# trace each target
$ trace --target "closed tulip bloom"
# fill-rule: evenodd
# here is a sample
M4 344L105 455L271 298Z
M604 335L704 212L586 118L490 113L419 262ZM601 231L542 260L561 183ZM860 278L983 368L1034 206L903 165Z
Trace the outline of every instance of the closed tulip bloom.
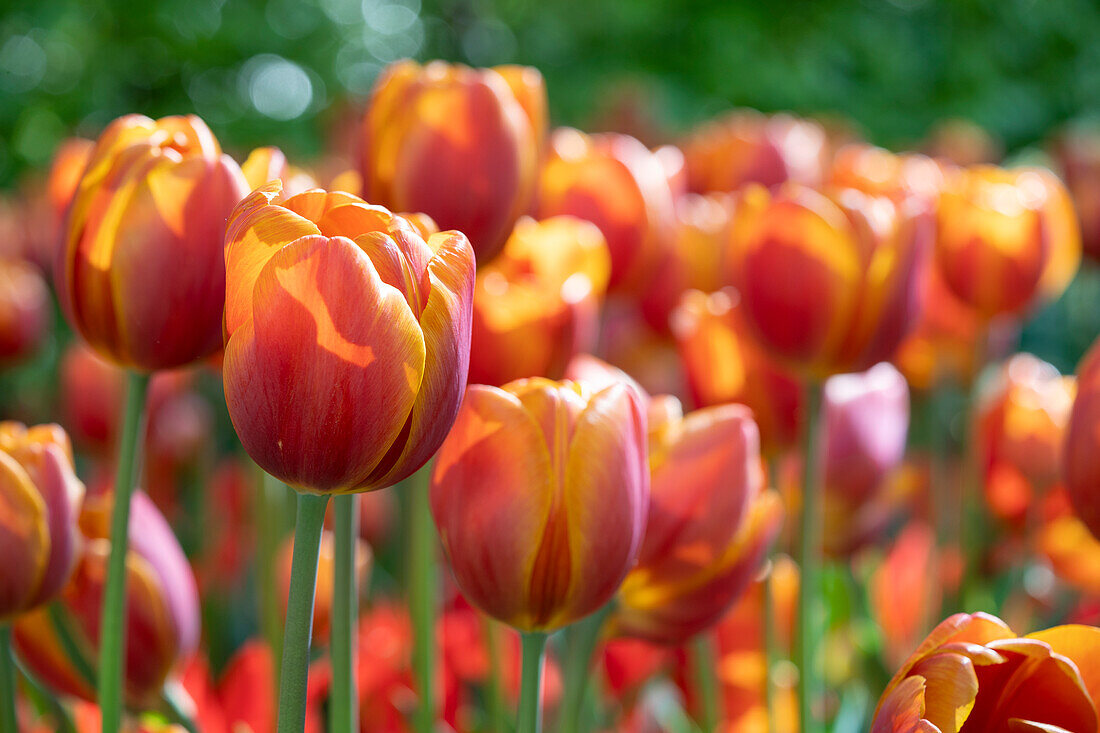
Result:
M593 348L598 330L599 307L607 286L610 263L605 240L596 225L573 217L559 216L539 222L526 218L520 220L500 256L479 271L475 287L469 382L498 385L527 376L561 377L567 361L578 352Z
M1073 405L1066 434L1063 456L1063 467L1065 484L1075 511L1096 538L1100 538L1100 340L1091 347L1078 368L1077 393Z
M759 429L763 449L766 454L773 455L796 444L802 419L803 403L801 383L786 370L779 367L758 345L743 323L739 293L731 287L709 294L698 291L686 291L671 318L672 329L695 404L703 407L733 402L748 406Z
M987 318L1002 314L1017 314L1038 303L1052 300L1061 294L1077 270L1081 253L1081 242L1072 203L1062 183L1048 170L1036 168L1004 169L992 166L978 166L949 173L937 207L936 261L946 284L957 296Z
M365 198L394 210L424 211L444 228L461 230L469 237L480 262L487 262L500 250L517 218L528 209L535 184L539 154L546 131L545 87L540 73L533 68L512 66L481 70L435 61L423 66L407 59L388 66L375 85L361 129L361 165Z
M126 558L128 615L125 627L127 633L124 686L128 703L138 708L156 705L167 675L194 652L199 640L200 616L194 575L169 525L145 494L138 492L133 497L129 530L130 548ZM87 497L79 519L85 546L71 580L59 597L68 616L67 624L79 649L83 650L86 660L95 658L106 567L110 549L109 524L113 496L109 493ZM56 691L94 701L95 691L66 653L47 610L41 609L21 617L13 626L13 638L20 657L40 680Z
M468 600L490 615L522 631L552 631L596 611L610 599L637 558L645 528L649 499L645 416L638 392L625 384L614 384L596 392L583 383L533 378L509 383L502 388L474 385L468 389L456 423L437 456L431 483L431 510L457 583Z
M915 197L933 203L937 197L944 181L944 168L933 159L917 153L906 153L898 154L864 143L857 143L843 146L833 158L828 175L829 185L839 188L853 188L871 195L889 197L897 203L909 197Z
M116 119L100 136L75 193L55 271L60 300L73 327L99 353L122 366L145 371L182 366L214 353L221 347L221 324L225 287L222 241L227 218L234 206L249 190L237 163L223 153L209 128L196 116L168 117L155 121L137 114Z
M29 428L14 422L0 422L0 545L3 549L5 571L0 576L0 619L10 620L53 599L65 584L75 564L80 547L80 536L77 520L85 489L74 473L69 438L58 425L41 425Z
M787 185L773 194L755 185L742 190L730 243L730 269L741 295L744 318L761 342L774 356L817 377L866 369L892 355L917 318L917 287L930 232L926 210L848 189L826 195L802 186Z
M49 289L39 270L28 262L18 259L0 258L0 363L17 361L34 353L50 332L52 317L51 299Z
M651 497L646 532L638 562L620 587L614 623L617 633L675 645L716 623L752 581L779 529L783 510L777 493L764 491L758 432L748 409L741 405L724 405L702 409L683 416L676 401L664 400L670 408L661 413L649 410Z
M871 727L871 733L925 733L955 731L962 733L991 733L1005 731L1070 731L1088 733L1097 731L1097 695L1100 691L1100 667L1095 663L1100 650L1100 629L1086 626L1060 626L1020 638L999 618L982 613L953 615L936 627L897 672L880 698Z
M536 207L537 216L545 218L566 213L590 221L598 226L607 240L611 259L610 290L636 290L646 286L663 257L673 221L673 200L667 174L660 160L639 141L627 135L615 134L587 135L572 128L560 128L552 134L550 148L539 179Z
M418 224L346 193L314 190L281 200L277 180L251 193L232 214L226 235L225 258L228 279L225 320L227 338L223 373L229 414L246 450L265 471L298 489L322 493L383 488L409 476L428 460L445 437L458 409L467 374L475 263L467 237L458 232L430 233Z

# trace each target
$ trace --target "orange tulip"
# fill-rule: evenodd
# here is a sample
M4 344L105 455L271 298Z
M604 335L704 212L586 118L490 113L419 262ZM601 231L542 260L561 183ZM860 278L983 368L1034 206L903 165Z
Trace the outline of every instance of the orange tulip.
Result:
M812 185L820 182L827 148L825 131L818 123L782 115L766 116L752 110L739 110L699 128L682 145L685 156L689 189L694 192L733 191L749 183L757 183L770 187L789 181Z
M649 438L651 499L645 539L636 565L620 587L614 624L619 634L665 643L680 643L717 622L753 579L779 529L783 509L777 493L763 491L763 474L759 451L759 434L747 408L738 404L706 408L683 416L674 397L663 400L665 411L649 410Z
M848 144L838 151L831 164L828 177L830 185L839 188L853 188L874 196L885 196L898 203L909 197L934 204L944 180L944 168L933 159L916 153L897 154L865 143Z
M610 599L639 554L649 502L649 478L646 463L646 424L639 395L626 384L614 384L595 393L584 383L534 378L509 383L502 388L475 385L468 388L461 411L436 460L431 483L431 510L456 579L466 598L488 614L523 631L558 629L595 611Z
M226 287L221 245L227 216L249 188L237 164L222 152L212 133L198 117L168 117L155 121L137 114L117 118L99 138L73 199L55 271L60 300L73 327L98 352L122 366L143 370L177 367L213 354L221 346L220 329Z
M593 348L597 334L599 309L608 281L610 262L604 237L594 224L568 216L559 216L539 222L526 218L520 220L500 256L479 271L475 287L469 382L498 385L527 376L560 377L568 360L576 353Z
M63 220L79 184L88 161L95 146L95 141L82 138L67 138L60 143L54 154L47 181L47 195L58 221Z
M758 186L749 186L742 193L730 243L730 269L741 294L744 317L763 345L777 357L817 377L862 370L890 357L914 323L917 313L917 283L929 232L925 213L847 188L827 196L805 187L787 185L773 194Z
M19 360L33 354L43 341L50 331L52 316L50 292L39 270L29 263L18 259L0 259L0 363Z
M325 530L321 538L315 590L313 625L313 640L323 644L328 638L331 624L334 590L335 541L333 532ZM290 589L292 557L294 537L290 536L284 542L278 553L279 584L284 612ZM373 557L370 547L360 539L356 539L355 548L354 573L358 588L367 588Z
M322 493L383 488L409 476L428 460L445 437L458 410L467 371L475 267L473 250L460 232L430 233L411 221L345 193L313 190L282 200L277 180L251 193L232 214L226 235L225 258L228 281L225 316L226 350L223 371L227 403L234 426L247 451L265 471L302 490Z
M535 68L514 66L478 69L436 61L423 66L407 60L390 65L376 82L362 126L361 166L365 198L396 210L424 211L445 228L461 230L469 237L480 262L488 262L499 251L517 218L528 209L535 184L539 154L546 131L546 98L542 76Z
M54 598L69 578L76 561L80 545L77 517L85 489L74 473L71 449L68 437L58 425L41 425L30 428L16 422L0 422L0 544L4 549L5 571L0 577L0 619L9 620Z
M934 629L892 679L880 699L870 733L915 733L927 731L958 731L962 733L1013 731L1071 731L1089 733L1098 730L1097 706L1100 698L1100 629L1084 626L1060 626L1020 638L1000 619L981 613L952 615Z
M156 704L167 675L195 650L199 635L199 607L194 577L186 559L167 522L145 494L138 492L133 497L129 530L129 551L127 555L127 605L125 677L126 698L132 706L140 708ZM109 528L113 496L108 493L87 497L79 521L85 539L84 549L70 583L63 589L60 599L68 615L68 624L78 648L85 650L86 659L94 659L110 541ZM20 617L13 626L13 639L20 657L41 681L57 691L95 701L95 688L83 677L67 655L48 611L41 609Z
M930 527L920 521L911 521L900 533L881 563L870 576L868 587L869 608L872 616L881 630L887 658L893 664L901 663L910 649L915 647L930 611L939 605L938 583L928 581L935 576L935 536Z
M949 172L940 197L937 212L936 261L948 288L986 319L1000 314L1017 314L1038 302L1050 301L1060 295L1076 272L1081 254L1081 242L1072 203L1062 183L1048 170L1036 168L1004 169L991 166L978 166Z
M282 182L284 195L288 197L316 187L317 183L309 173L289 163L285 155L278 147L260 147L251 151L241 168L250 190L254 190L275 179Z
M647 285L663 257L673 220L673 201L667 175L660 160L641 143L632 137L616 134L588 135L570 128L560 128L551 136L551 150L541 172L535 209L541 219L566 213L590 221L598 226L606 238L611 258L610 289L637 290Z
M695 403L704 406L733 402L748 405L759 428L764 453L770 455L794 446L798 439L802 416L802 389L799 381L777 365L755 342L742 321L739 293L730 287L708 295L697 290L684 293L671 319L672 329Z
M1049 494L1042 503L1042 524L1031 536L1035 551L1048 562L1055 575L1070 586L1089 596L1100 596L1100 540L1093 536L1089 529L1073 511L1068 494L1062 489L1057 489Z
M1030 507L1061 481L1061 455L1065 432L1075 394L1074 378L1061 376L1053 366L1029 354L1016 354L1004 365L993 382L987 383L979 396L976 414L976 445L979 464L983 469L986 498L994 514L1006 521L1023 524Z
M1063 465L1065 484L1075 511L1096 538L1100 538L1100 341L1097 341L1084 357L1078 369L1076 398L1073 404L1065 439Z

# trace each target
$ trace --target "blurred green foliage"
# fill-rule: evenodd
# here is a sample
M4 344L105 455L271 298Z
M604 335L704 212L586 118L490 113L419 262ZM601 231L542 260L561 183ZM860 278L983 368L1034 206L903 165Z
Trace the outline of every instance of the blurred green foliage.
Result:
M9 185L27 168L45 165L58 139L73 132L94 135L109 119L132 110L154 115L193 111L204 117L231 150L275 143L301 159L319 153L339 102L361 103L380 68L402 56L461 60L478 65L515 61L538 66L547 77L555 122L605 128L632 114L658 137L736 105L849 117L873 141L896 147L914 143L938 118L969 117L1001 137L1011 150L1036 141L1062 122L1100 109L1100 5L1088 0L792 0L768 3L739 0L164 0L114 3L109 0L6 0L0 19L0 186Z

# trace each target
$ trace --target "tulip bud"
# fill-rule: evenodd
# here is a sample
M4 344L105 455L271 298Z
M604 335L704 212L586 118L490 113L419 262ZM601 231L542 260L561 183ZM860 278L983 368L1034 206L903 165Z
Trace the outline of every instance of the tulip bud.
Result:
M51 329L52 313L50 293L45 281L38 269L25 261L14 259L0 259L0 363L17 361L33 354L45 339Z
M479 271L475 286L469 382L498 385L523 377L534 376L560 377L567 361L576 353L595 347L599 307L606 289L610 264L605 241L597 226L573 217L561 216L539 222L525 218L520 220L500 256Z
M1020 638L1001 620L983 613L959 614L951 616L934 629L893 677L879 701L871 727L871 733L909 733L913 731L1012 731L1039 730L1091 731L1097 729L1097 710L1078 668L1080 662L1092 662L1100 652L1100 629L1086 626L1060 626Z
M429 459L446 435L458 410L468 367L475 262L469 242L459 231L425 235L419 224L342 192L311 191L280 200L280 183L272 182L251 193L233 212L226 235L225 258L228 281L225 318L226 346L223 374L230 417L245 449L266 472L301 490L328 492L375 489L389 486L412 474Z
M49 601L58 594L72 573L80 546L77 518L85 489L74 473L69 438L58 425L41 425L29 428L14 422L0 422L0 513L4 518L0 542L4 548L5 571L0 576L0 619L10 620Z
M989 165L951 171L942 190L937 210L936 261L946 284L954 294L987 319L1000 314L1017 314L1036 304L1058 298L1077 271L1082 245L1071 200L1062 183L1049 171L1037 168L1003 169Z
M797 444L802 416L802 388L798 380L776 364L756 343L741 320L740 295L731 287L709 294L698 291L687 291L671 317L672 329L695 404L704 406L736 402L748 406L759 429L763 449L766 454L773 455Z
M621 634L674 645L715 624L751 582L779 528L783 511L777 493L763 493L763 477L759 451L759 434L747 408L738 404L706 408L682 417L675 402L663 401L671 408L660 417L651 408L649 434L651 498L645 537L637 564L619 589L615 628Z
M195 651L199 637L200 615L194 575L170 527L145 494L138 492L133 495L129 528L129 551L126 558L127 586L126 652L124 684L128 703L139 708L156 705L167 674ZM95 658L103 593L110 546L109 526L113 496L109 493L87 497L80 518L80 528L84 536L84 549L71 580L62 592L60 599L69 617L68 624L78 648L85 652L86 661ZM95 689L83 678L66 654L48 610L42 609L19 618L13 626L14 643L21 658L38 678L53 689L91 701L95 699Z
M571 128L560 128L552 134L550 151L539 178L536 208L539 218L568 214L590 221L599 227L607 241L611 260L609 287L613 290L637 290L646 286L663 258L673 220L673 203L668 179L660 160L641 143L632 137L617 134L587 135Z
M490 615L523 631L558 629L595 611L610 599L639 554L649 501L649 478L646 463L646 423L638 394L625 384L615 384L595 393L584 383L533 378L510 383L501 388L476 385L469 387L454 427L441 448L434 467L431 488L432 512L458 585L469 600Z
M845 188L829 197L808 188L788 184L773 194L758 186L747 187L741 194L731 237L729 267L741 295L744 319L771 354L817 377L865 369L890 357L916 320L918 279L930 233L925 210Z
M1063 456L1063 467L1065 484L1075 511L1096 538L1100 538L1100 340L1085 355L1078 369L1077 392L1073 405L1066 434Z
M365 198L395 210L424 211L445 228L460 230L468 236L480 262L488 262L499 251L517 218L528 209L533 191L541 144L546 132L545 85L537 69L511 66L480 70L436 61L423 66L407 60L390 65L376 82L362 126L361 161Z
M323 644L328 638L330 632L334 594L335 539L332 532L327 530L322 533L320 545L315 591L313 626L313 640ZM285 613L286 600L289 596L290 588L293 546L294 538L290 535L279 550L278 559L279 585L283 602L282 607ZM370 547L358 537L355 542L354 561L354 574L358 588L364 588L368 585L373 558Z

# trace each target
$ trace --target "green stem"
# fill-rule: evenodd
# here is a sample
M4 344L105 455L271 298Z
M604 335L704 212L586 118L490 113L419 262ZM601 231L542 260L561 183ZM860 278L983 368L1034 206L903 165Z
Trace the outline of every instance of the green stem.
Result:
M719 710L718 688L716 675L717 667L713 636L705 632L697 635L692 645L692 658L696 681L700 695L700 723L703 730L712 731L717 730L720 715Z
M419 733L432 733L436 717L433 685L435 638L435 608L437 577L435 550L435 530L430 510L429 492L430 486L430 467L426 466L413 476L410 488L410 519L411 523L409 557L410 571L409 604L414 633L413 666L419 701L414 718L414 729Z
M24 690L40 710L47 710L52 718L57 733L76 733L75 726L65 706L21 663L17 657L13 657L12 662L22 677L25 684Z
M485 617L483 621L487 649L489 657L489 676L486 687L486 704L490 731L504 733L506 729L499 641L499 630L492 619Z
M257 533L256 578L257 597L259 605L261 632L272 652L272 657L275 662L275 679L278 680L282 651L282 611L275 571L275 560L278 555L283 528L281 514L285 489L281 483L255 465L255 485L256 489L255 508Z
M140 442L144 429L144 407L150 375L130 371L128 375L127 392L122 429L119 439L111 527L111 545L100 622L98 670L99 687L98 701L102 714L102 733L117 733L121 724L123 705L123 682L125 654L126 564L130 502L140 460Z
M57 640L66 656L82 679L90 688L95 689L97 686L95 670L75 636L71 622L60 602L54 601L48 608L48 614Z
M821 458L818 445L821 415L821 385L812 382L807 385L805 406L806 412L803 440L803 461L802 504L797 558L801 574L798 594L796 659L799 671L799 688L798 692L800 729L803 733L817 733L819 727L813 713L813 702L817 693L815 663L817 643L816 622L818 595L818 568L820 560L821 486Z
M330 704L330 733L350 733L358 728L358 705L355 672L355 630L357 623L359 597L355 567L359 517L359 498L357 494L338 495L334 500L335 542L334 573L334 601L332 620L330 652L333 669L332 690Z
M520 692L517 715L517 733L540 733L542 725L541 686L543 663L547 634L540 632L524 632L522 636L522 668Z
M564 688L559 716L559 733L578 733L579 727L580 715L588 688L590 662L602 628L614 602L610 602L596 612L566 628L565 633L566 656L564 666Z
M289 596L287 604L279 698L278 733L299 733L304 729L305 709L317 570L321 534L329 496L298 493L297 512Z
M198 733L198 727L194 719L196 708L194 701L184 687L177 681L167 681L161 691L161 699L168 717L175 724L181 726L189 733Z
M18 727L16 701L16 686L15 669L11 644L11 626L3 623L0 627L0 725L5 732L17 733Z
M764 644L764 653L765 675L763 679L765 708L769 730L776 729L774 692L772 682L772 673L778 657L778 644L775 621L772 610L773 603L771 570L774 569L774 562L769 559L769 571L762 581L763 601L762 617Z

